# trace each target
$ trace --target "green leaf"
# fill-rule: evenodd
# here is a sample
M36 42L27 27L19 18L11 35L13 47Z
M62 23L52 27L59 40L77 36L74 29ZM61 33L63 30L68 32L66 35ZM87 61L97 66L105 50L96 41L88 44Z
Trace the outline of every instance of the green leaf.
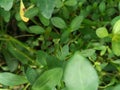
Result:
M2 73L0 73L0 83L4 85L11 86L19 85L24 84L28 82L25 76L18 75L6 72Z
M63 60L65 60L67 55L69 55L69 46L68 45L64 45L56 54L58 55L56 55L58 59Z
M29 0L32 2L30 3L35 3L36 5L36 0Z
M104 1L100 3L99 8L99 9L102 14L105 10L106 6Z
M45 67L47 64L46 60L47 56L47 53L46 53L42 51L39 51L35 54L37 54L36 61L40 64L44 65Z
M61 36L60 42L63 43L67 42L69 39L70 32L71 31L67 30L63 32Z
M57 57L49 55L47 57L46 63L47 61L47 67L50 68L63 67L65 63L64 61L60 61ZM53 64L53 62L54 62L54 63Z
M68 62L65 69L64 75L64 79L66 87L67 90L97 90L98 88L98 83L99 83L97 74L95 70L91 64L87 59L82 56L81 55L79 52L76 52Z
M40 26L36 25L32 26L29 27L29 31L27 32L37 34L42 34L46 31Z
M120 56L120 34L117 34L113 36L112 41L112 49L115 55Z
M110 61L115 64L120 65L120 59L116 59L118 60Z
M11 16L9 11L5 11L4 9L0 8L0 16L2 16L3 17L5 22L9 22L10 18L10 16Z
M4 49L4 51L2 51L4 56L9 69L11 72L15 71L18 67L18 62L8 51Z
M114 33L112 34L120 34L120 19L114 24L113 28L112 32Z
M83 50L80 52L82 56L83 55L85 57L89 57L95 54L95 50L93 49L85 49L87 50Z
M116 17L112 19L111 23L112 27L116 22L116 21L120 20L120 16L116 16Z
M55 5L56 1L55 3L56 0L37 0L37 5L41 13L44 17L48 19L51 18L52 14L54 10Z
M26 25L23 21L19 22L18 23L18 27L19 27L21 31L28 31L28 27Z
M105 54L107 49L107 46L105 46L99 43L97 43L93 45L95 50L100 50L100 54L101 56Z
M40 75L33 85L32 88L32 90L54 90L57 84L58 85L59 84L62 77L63 71L61 68L56 68L46 71L41 75Z
M54 26L58 28L63 29L67 27L65 22L62 18L58 17L55 17L51 18L51 21Z
M32 84L34 83L38 75L36 71L33 69L29 67L28 67L25 74L26 74L26 76L29 82Z
M38 14L38 8L36 7L32 8L31 8L27 10L26 9L25 16L25 17L30 18L32 18Z
M24 64L27 64L29 60L30 61L32 62L33 60L26 54L14 46L12 42L9 41L7 44L8 51L16 58L21 62Z
M68 19L70 15L70 13L67 7L64 6L61 10L62 10L62 14L65 19Z
M120 12L120 3L119 1L118 8Z
M82 16L76 16L72 21L70 25L71 32L76 30L80 28L81 22L82 22L84 17Z
M116 9L112 7L106 10L107 15L111 17L113 15L116 13Z
M56 8L61 8L63 6L63 2L60 0L56 0L56 5L55 3Z
M115 86L114 86L112 90L120 90L120 84L119 84Z
M99 38L103 38L108 36L108 32L106 28L105 27L101 27L97 29L96 32L96 33Z
M7 12L8 11L12 8L13 4L13 1L15 0L0 0L0 7L4 8Z
M39 16L38 16L40 20L44 26L48 26L50 22L49 23L49 19L45 18L43 15L39 14Z
M70 6L75 6L77 4L77 0L66 0L65 3L65 5Z
M17 21L21 21L21 18L19 12L16 12L15 17L15 18Z

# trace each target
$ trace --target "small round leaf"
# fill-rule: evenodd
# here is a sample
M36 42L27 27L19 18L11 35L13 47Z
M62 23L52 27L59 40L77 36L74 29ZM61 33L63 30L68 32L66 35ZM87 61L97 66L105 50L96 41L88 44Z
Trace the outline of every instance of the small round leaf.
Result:
M103 38L108 36L108 32L106 28L105 27L101 27L97 29L96 32L96 33L99 38Z

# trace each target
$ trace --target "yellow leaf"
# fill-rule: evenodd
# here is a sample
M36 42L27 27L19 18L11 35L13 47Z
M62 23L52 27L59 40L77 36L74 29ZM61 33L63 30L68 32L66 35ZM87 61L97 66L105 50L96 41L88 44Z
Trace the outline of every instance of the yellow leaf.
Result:
M25 7L22 0L20 2L20 15L21 19L25 22L28 22L29 20L30 19L24 16L25 11Z

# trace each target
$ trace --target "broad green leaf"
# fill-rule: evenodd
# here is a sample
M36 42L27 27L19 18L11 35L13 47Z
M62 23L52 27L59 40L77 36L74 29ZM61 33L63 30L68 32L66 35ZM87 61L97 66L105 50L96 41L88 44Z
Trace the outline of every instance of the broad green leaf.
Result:
M106 28L105 27L101 27L97 29L96 32L96 33L99 38L103 38L108 36L108 32Z
M65 5L70 6L75 6L77 4L77 0L66 0L65 3Z
M64 79L66 87L67 90L97 90L98 88L98 82L99 84L98 76L95 70L89 61L85 58L78 52L77 51L74 55L70 60L68 60L65 70L64 75Z
M10 20L10 15L11 17L10 12L5 12L4 15L4 20L5 22L9 22Z
M45 67L47 65L46 58L47 58L47 54L46 53L42 51L39 51L35 54L37 54L36 59L36 61L40 64L44 65Z
M4 9L0 8L0 16L2 16L5 22L9 22L10 18L10 16L11 16L9 11L5 11Z
M8 51L16 58L21 62L24 64L27 64L29 60L30 61L32 62L33 60L26 54L14 46L12 42L8 42L7 45Z
M27 31L28 29L27 25L22 21L20 22L18 22L18 27L19 27L21 31Z
M82 56L83 55L85 57L89 57L95 54L95 50L93 49L85 49L87 50L83 50L80 52Z
M106 7L105 2L104 1L100 3L99 8L100 12L103 13L105 11Z
M111 61L111 62L115 64L120 65L120 59L115 60Z
M34 7L35 8L31 8L27 10L26 9L25 16L25 17L30 18L32 18L38 14L38 8Z
M63 29L67 27L65 22L62 18L58 17L55 17L51 18L51 21L54 26L58 28Z
M116 9L112 7L110 9L109 7L106 11L107 15L110 16L114 15L116 13Z
M63 6L63 2L60 0L56 0L55 6L57 7L55 8L61 8Z
M18 67L18 60L15 59L8 51L4 49L4 51L2 51L4 56L9 69L11 72L15 71Z
M47 61L47 66L50 70L50 68L63 67L65 63L64 61L60 61L57 57L49 55L47 57L46 63ZM54 62L54 63L53 64L53 62Z
M29 82L32 84L34 83L38 75L38 73L33 69L29 67L28 67L25 74L26 74L26 76Z
M52 14L53 13L56 1L57 0L37 0L37 5L41 13L44 17L48 19L51 18Z
M0 7L4 8L7 12L8 11L12 8L13 4L13 1L15 0L0 0Z
M111 23L112 27L116 22L116 21L120 20L120 16L116 16L116 17L112 19Z
M87 25L95 25L98 24L94 21L88 19L84 19L83 23L85 23Z
M68 45L64 45L56 54L58 55L56 55L58 59L63 60L65 60L67 55L69 55L69 46Z
M35 26L31 26L30 25L29 30L28 32L36 34L42 34L46 31L40 26L34 25Z
M16 12L15 17L15 18L17 21L21 21L21 18L19 12Z
M39 14L39 16L38 16L40 20L44 26L48 26L50 22L49 19L45 18L43 15Z
M115 55L120 56L120 34L117 34L113 36L112 41L112 49Z
M72 21L70 25L71 32L76 30L80 28L81 22L82 22L84 17L82 16L76 16Z
M32 88L32 90L55 90L56 85L58 85L59 84L62 77L63 71L61 68L53 68L55 69L51 69L47 71L46 71L41 75L40 75L33 85Z
M120 90L120 84L119 84L115 86L114 86L112 90Z
M60 38L61 43L64 43L68 41L69 39L70 32L71 31L67 30L63 32L61 36L61 40Z
M117 21L116 22L113 27L113 31L112 29L113 34L120 34L120 19Z
M0 73L0 83L7 86L14 86L24 84L28 82L25 76L13 74L14 73L2 72L4 73Z
M68 19L70 15L70 13L67 7L64 6L61 10L62 10L62 14L65 19Z

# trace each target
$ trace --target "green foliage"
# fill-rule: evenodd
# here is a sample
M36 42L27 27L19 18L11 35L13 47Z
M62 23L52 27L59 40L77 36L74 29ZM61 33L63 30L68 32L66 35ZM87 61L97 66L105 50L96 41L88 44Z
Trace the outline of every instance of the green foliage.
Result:
M26 11L25 16L29 18L32 18L38 14L38 8L34 7L36 8L31 8ZM31 14L31 12L32 12L32 13Z
M7 12L8 11L12 8L13 4L13 1L15 0L1 0L0 3L0 7L4 8Z
M44 29L40 26L34 25L35 26L31 26L30 25L29 30L28 32L36 34L40 34L44 33Z
M64 20L58 17L55 17L51 18L51 21L54 26L58 28L62 29L66 28L66 24Z
M119 44L120 46L120 38L119 33L118 35L114 35L112 39L112 48L114 53L118 56L120 56L120 52L119 48L120 50Z
M80 28L81 23L83 19L83 16L76 16L71 22L70 27L71 31L74 31Z
M55 89L55 86L60 84L60 81L62 77L63 72L61 68L56 68L52 69L43 73L39 78L38 76L38 78L33 85L32 90L50 90ZM41 83L41 81L42 81L42 82Z
M113 89L114 90L119 90L120 88L120 84L116 85Z
M81 55L80 54L78 51L68 62L65 69L64 78L65 83L67 90L96 90L98 87L98 77L95 70L94 69L88 60L86 59Z
M55 0L37 0L37 5L41 13L44 17L49 19L52 15L53 11L55 7L55 2L56 4Z
M99 6L99 9L102 14L105 10L105 8L106 6L104 1L102 1Z
M4 73L0 73L0 83L1 83L8 86L13 86L27 83L28 82L26 78L24 77L26 76L16 75L11 73L5 72Z
M118 20L113 27L113 34L120 34L120 20Z
M120 48L119 46L120 44L120 35L119 37L120 33L120 27L119 23L120 25L120 20L116 21L116 22L113 27L113 28L112 32L113 31L112 44L113 52L118 56L120 56L120 50L119 52Z
M20 0L0 0L0 89L13 90L119 90L120 88L120 35L120 1L118 0L22 0L25 6L22 10L25 17L29 18L29 22L25 22L21 19L20 8Z
M108 33L106 28L105 27L101 27L97 29L96 32L96 33L99 38L103 38L108 36Z
M67 0L66 2L65 0L65 5L70 6L75 6L77 4L77 0Z

